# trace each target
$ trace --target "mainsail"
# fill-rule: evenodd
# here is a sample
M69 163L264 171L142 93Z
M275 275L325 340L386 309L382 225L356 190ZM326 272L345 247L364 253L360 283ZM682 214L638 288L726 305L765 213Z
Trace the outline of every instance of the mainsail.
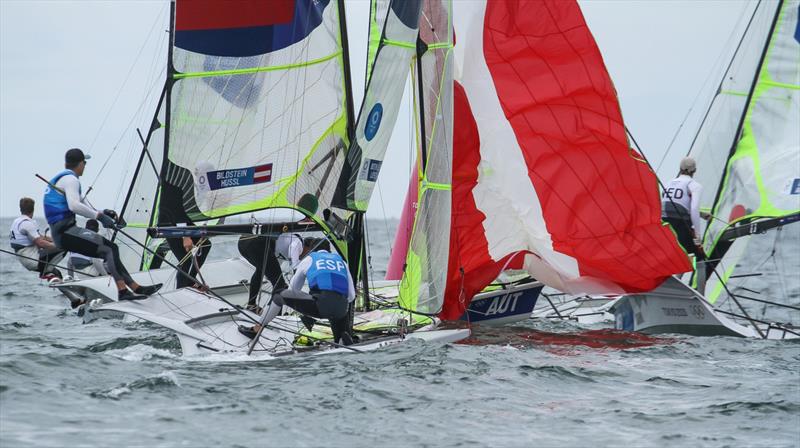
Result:
M352 110L342 0L276 0L269 2L254 0L219 1L207 0L177 0L174 8L173 39L170 54L166 102L166 139L161 175L163 187L158 217L160 224L173 224L188 220L197 222L219 217L271 208L293 208L323 223L323 211L330 208L349 138Z
M765 219L778 226L795 221L800 213L800 97L800 25L798 21L800 0L777 2L760 2L732 66L738 65L737 60L747 60L750 71L742 73L737 82L749 81L744 88L736 92L720 91L717 96L738 94L739 107L734 126L728 134L714 140L698 140L689 155L698 156L698 172L718 173L718 182L703 186L715 193L711 211L713 217L704 234L704 247L712 260L723 259L717 269L722 278L712 277L706 290L708 299L713 303L723 290L723 283L733 275L740 257L747 252L748 233L757 233L763 229ZM723 161L715 165L704 165L700 160L709 160L708 153ZM736 227L751 226L753 231L743 233ZM736 78L726 74L725 80ZM709 134L703 127L700 134Z

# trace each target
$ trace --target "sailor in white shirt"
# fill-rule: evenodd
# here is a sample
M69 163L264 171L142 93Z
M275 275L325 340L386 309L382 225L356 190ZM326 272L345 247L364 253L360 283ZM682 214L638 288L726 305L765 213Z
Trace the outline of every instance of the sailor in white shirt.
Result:
M57 248L50 238L41 234L38 225L33 219L35 201L27 196L20 199L19 205L21 216L15 219L10 229L10 245L17 255L20 262L27 270L39 272L41 278L49 280L54 277L61 277L61 273L54 267L64 256L65 252Z
M679 242L688 253L693 253L700 259L705 259L700 240L702 233L701 222L700 201L703 187L692 178L696 170L696 161L689 156L680 161L680 173L678 177L672 180L665 186L665 190L662 194L662 219L671 225L677 236Z

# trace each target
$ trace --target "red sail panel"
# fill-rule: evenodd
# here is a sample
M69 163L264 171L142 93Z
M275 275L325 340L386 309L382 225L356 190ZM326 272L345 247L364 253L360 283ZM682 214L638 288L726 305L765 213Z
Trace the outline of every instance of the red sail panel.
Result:
M503 163L497 152L520 151L529 176L518 182L530 182L535 192L543 221L554 251L575 260L578 272L571 273L545 259L525 261L529 270L553 274L558 283L577 286L584 278L594 285L631 292L652 290L672 274L689 271L692 266L670 230L660 222L661 207L656 177L639 154L629 148L616 93L595 42L576 2L563 0L486 2L482 34L483 60L491 77L490 86L497 92L494 99L486 97L487 87L476 91L482 81L471 77L463 90L455 85L453 208L451 231L451 255L443 319L458 318L471 297L494 279L509 258L518 265L517 251L529 251L529 257L539 258L534 247L522 237L516 249L491 252L486 232L502 231L482 211L474 193L479 182L478 169L482 154L492 153L489 165ZM476 112L491 111L490 104L469 104L472 99L499 103L515 144L481 146L483 124L475 121ZM484 190L496 194L497 177L487 178ZM493 196L495 209L503 198ZM481 71L464 69L473 76ZM488 125L487 130L493 132L498 126Z
M531 181L539 197L554 249L578 260L581 274L609 280L631 292L652 290L672 274L691 270L690 264L671 231L660 222L661 207L656 177L639 154L629 148L617 96L599 51L576 2L560 0L519 2L489 2L486 9L484 41L484 56L494 81L500 103L522 149Z

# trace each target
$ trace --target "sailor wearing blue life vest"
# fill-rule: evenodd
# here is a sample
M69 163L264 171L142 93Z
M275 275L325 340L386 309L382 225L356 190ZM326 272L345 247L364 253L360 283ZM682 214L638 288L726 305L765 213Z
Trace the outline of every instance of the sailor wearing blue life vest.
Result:
M97 211L82 198L79 178L85 170L86 162L90 157L77 148L72 148L65 153L65 169L51 179L44 195L44 207L47 220L51 227L54 243L61 249L90 257L103 258L106 266L116 282L119 300L136 300L145 298L159 289L162 285L141 286L132 279L120 260L118 248L114 243L94 232L76 226L76 214L91 219L96 219L106 228L116 227L117 214L112 210Z
M262 324L266 326L279 314L283 305L287 305L304 315L302 320L310 330L314 323L313 318L324 318L329 320L335 342L350 346L352 340L349 316L349 308L355 297L355 288L346 263L338 254L330 252L330 244L326 239L307 238L304 242L305 249L310 253L301 260L290 282L289 290L274 295L270 304L262 320ZM257 325L253 327L239 326L239 331L251 338L261 329ZM310 295L304 294L301 289L308 282Z

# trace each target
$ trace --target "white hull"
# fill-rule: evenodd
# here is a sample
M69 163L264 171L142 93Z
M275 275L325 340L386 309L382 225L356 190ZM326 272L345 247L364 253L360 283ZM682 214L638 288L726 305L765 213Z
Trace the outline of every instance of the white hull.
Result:
M744 326L718 312L696 291L672 276L660 286L651 292L623 296L612 306L611 311L615 316L615 328L628 331L635 331L650 334L677 333L698 336L731 336L755 338L763 337L751 326ZM768 339L798 339L798 335L777 326L763 325L758 326Z
M247 353L251 340L238 332L238 325L251 325L259 319L258 315L240 309L236 309L214 297L186 288L178 290L156 295L143 301L116 302L93 306L91 312L124 314L162 326L175 332L179 340L184 355L194 355L216 353ZM310 351L317 353L367 351L403 342L407 339L422 339L427 341L446 343L469 337L469 330L436 330L434 324L404 336L394 335L375 338L353 346L356 350L343 348L331 349L328 343L310 347L294 346L294 339L305 330L297 316L278 316L263 333L253 351L254 355L272 357Z
M249 281L254 269L245 259L238 258L207 262L201 269L202 277L212 289L223 290L228 294L235 292L242 292L246 294ZM109 302L117 300L117 290L113 279L109 276L68 281L50 284L72 300L79 300ZM146 271L142 271L130 274L137 283L146 285L158 283L164 283L161 292L167 292L175 290L176 282L176 273L174 269L169 267Z

